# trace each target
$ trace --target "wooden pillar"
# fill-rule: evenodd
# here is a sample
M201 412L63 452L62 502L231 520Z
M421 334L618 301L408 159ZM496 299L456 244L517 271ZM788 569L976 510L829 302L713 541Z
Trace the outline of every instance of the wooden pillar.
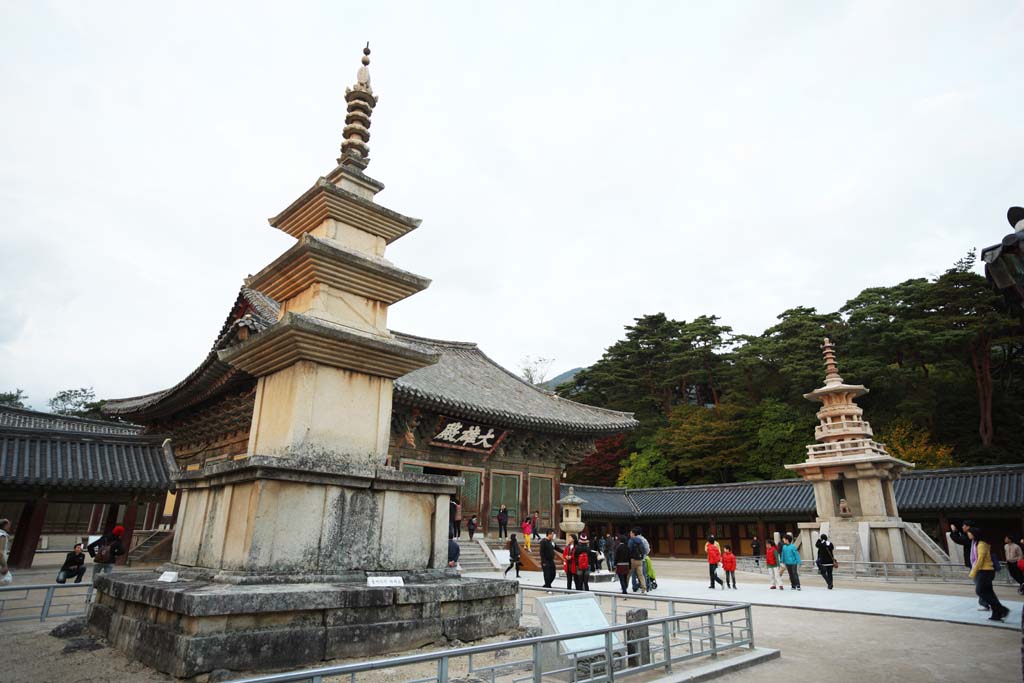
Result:
M103 527L97 531L100 533L106 533L112 530L115 525L116 527L119 505L117 504L110 504L107 511L106 518L103 523Z
M157 510L159 506L159 502L151 502L146 505L146 513L143 524L143 528L147 530L151 530L155 528L155 521Z
M492 528L492 521L490 511L490 494L491 490L490 479L490 471L486 469L481 477L483 488L480 519L482 528L480 533L487 534ZM496 521L493 521L493 528L496 529Z
M950 549L949 549L947 541L947 535L949 528L949 524L944 512L940 510L938 514L939 535L942 540L942 545L948 554Z
M121 539L125 552L126 553L118 558L118 563L123 564L127 559L127 555L131 548L132 538L135 530L138 510L138 502L132 501L127 506L124 518L122 524L125 529Z
M88 536L96 534L99 528L104 505L96 502L93 506L87 531Z
M181 496L181 492L176 492L175 497L171 520L170 520L172 525L176 525L177 520L178 518L182 495Z
M46 500L41 499L24 506L20 515L8 561L10 566L16 568L27 569L31 567L41 534L48 505Z
M732 532L730 544L735 555L741 555L741 535L739 530L741 526L741 523L735 522L731 525Z

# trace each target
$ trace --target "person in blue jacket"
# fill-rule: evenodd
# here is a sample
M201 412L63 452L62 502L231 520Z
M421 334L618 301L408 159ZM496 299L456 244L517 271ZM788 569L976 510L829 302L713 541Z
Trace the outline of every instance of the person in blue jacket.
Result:
M792 589L799 591L801 590L799 574L799 568L801 561L799 553L795 545L792 535L788 534L783 539L782 558L782 562L788 572Z

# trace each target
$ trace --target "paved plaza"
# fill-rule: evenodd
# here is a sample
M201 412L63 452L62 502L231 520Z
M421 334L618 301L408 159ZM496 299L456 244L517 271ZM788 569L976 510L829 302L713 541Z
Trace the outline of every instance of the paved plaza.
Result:
M668 577L663 569L659 575L656 595L750 603L761 606L875 615L988 626L1019 631L1021 626L1021 610L1024 604L1017 593L1008 587L997 588L997 596L1012 612L1003 623L988 621L988 611L978 611L977 601L969 585L918 584L915 591L905 590L899 583L883 589L868 589L860 587L860 582L851 581L844 585L841 578L837 579L835 590L828 591L818 575L804 572L801 591L789 590L787 578L785 590L771 590L763 575L739 572L737 577L739 588L735 590L709 590L706 579ZM671 569L666 573L692 575L698 563L665 563ZM531 585L543 585L543 580L539 572L522 572L522 582ZM606 592L619 591L618 582L591 583L592 590ZM555 582L555 587L564 588L563 579ZM953 589L962 594L940 594ZM934 588L936 593L920 592ZM482 572L479 576L494 576Z

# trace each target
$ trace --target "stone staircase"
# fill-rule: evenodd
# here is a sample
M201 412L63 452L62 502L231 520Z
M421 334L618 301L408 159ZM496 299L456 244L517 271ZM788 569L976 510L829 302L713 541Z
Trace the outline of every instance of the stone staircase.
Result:
M488 556L476 540L471 541L464 538L462 539L457 539L460 549L460 556L459 563L464 572L481 572L494 571L496 568L493 564Z
M133 547L127 556L126 563L129 566L140 563L149 563L162 562L170 560L173 541L174 531L155 531Z
M840 567L847 566L852 567L854 562L861 561L860 540L856 526L851 527L834 525L829 530L829 539L835 546L834 556ZM817 557L816 551L813 556Z

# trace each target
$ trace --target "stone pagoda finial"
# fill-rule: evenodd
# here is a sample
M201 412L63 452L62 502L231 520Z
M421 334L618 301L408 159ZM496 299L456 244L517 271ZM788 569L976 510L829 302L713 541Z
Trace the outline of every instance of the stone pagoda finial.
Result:
M825 337L822 345L824 361L826 368L825 385L828 386L838 385L843 383L843 378L839 375L837 362L835 356L834 346L829 338Z
M368 66L370 62L369 56L371 53L368 42L363 50L362 65L357 72L356 83L351 87L346 89L345 96L347 107L341 154L337 161L342 165L353 165L365 170L369 162L369 150L368 143L370 136L371 114L377 102L371 87Z

